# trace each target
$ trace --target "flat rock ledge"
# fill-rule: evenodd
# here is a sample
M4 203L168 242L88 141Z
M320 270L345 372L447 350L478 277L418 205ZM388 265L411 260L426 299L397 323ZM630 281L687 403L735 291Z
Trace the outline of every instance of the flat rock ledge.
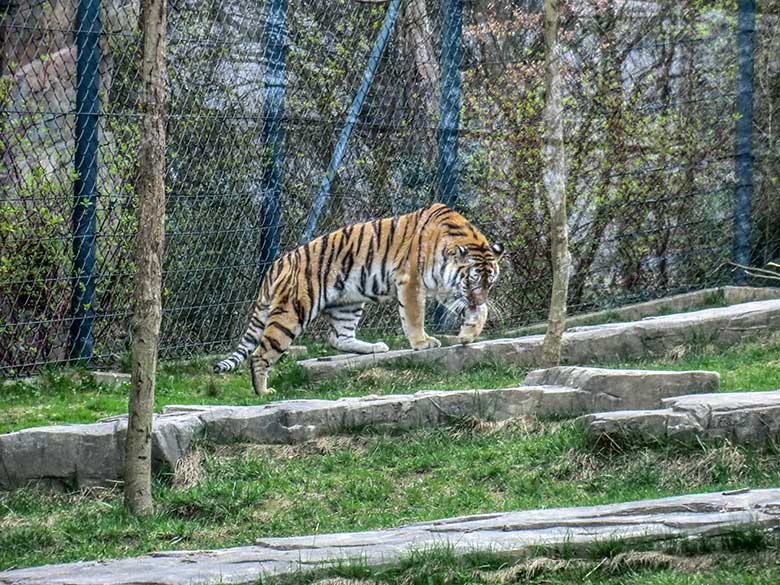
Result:
M215 443L295 444L328 435L347 433L367 429L402 431L448 425L470 417L498 421L525 414L575 416L598 411L661 407L661 399L676 395L718 391L719 375L714 372L666 372L564 367L531 372L522 386L502 389L421 392L405 395L370 396L332 400L291 400L256 406L167 406L153 421L153 460L156 467L174 467L196 440L204 438ZM0 489L10 490L33 483L54 488L109 485L122 479L126 417L120 416L93 424L63 425L32 428L0 436Z
M565 320L567 328L603 323L609 321L633 321L665 313L680 313L701 308L709 303L721 301L729 305L780 298L780 287L727 286L709 288L627 305L599 310L595 312L572 315ZM520 327L506 333L512 337L546 332L547 326L545 321Z
M598 413L582 416L575 421L595 439L607 437L614 442L676 440L687 441L698 437L710 439L727 439L738 444L760 445L780 440L780 391L742 392L690 395L668 398L661 401L665 409L630 410Z
M633 404L632 409L657 408L664 404L665 399L682 395L717 392L720 387L720 377L717 372L705 371L673 371L593 368L589 367L563 366L545 369L533 370L527 374L523 384L530 386L552 387L576 389L581 400L574 407L567 410L564 405L557 409L546 410L543 414L577 416L576 411L588 413L603 411L628 410L619 405Z
M158 552L135 558L110 561L82 562L0 572L0 585L197 585L254 583L262 577L287 575L350 560L373 565L387 565L414 551L447 547L458 555L483 550L506 555L508 559L522 558L537 552L537 546L586 548L588 544L617 539L630 542L661 542L670 539L712 537L751 527L770 529L780 526L780 488L691 495L610 505L484 514L419 523L393 529L285 538L260 538L254 546L215 550Z
M567 364L585 364L607 360L662 355L680 345L705 342L720 346L729 346L746 339L777 330L780 325L780 300L774 299L686 313L646 318L638 321L579 327L567 330L563 337L562 361ZM368 355L345 354L301 361L300 365L315 379L333 376L347 368L358 369L396 362L420 362L440 364L450 371L460 371L478 362L492 360L524 366L532 366L540 362L543 334L531 336L483 341L463 346L444 347L420 351L400 350Z

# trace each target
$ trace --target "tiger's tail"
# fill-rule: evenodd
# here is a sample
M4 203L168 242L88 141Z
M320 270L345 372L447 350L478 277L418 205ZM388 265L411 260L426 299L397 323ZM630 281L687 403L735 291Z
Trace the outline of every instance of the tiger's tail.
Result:
M246 359L249 354L257 347L263 334L264 326L253 317L249 327L242 338L240 342L237 350L224 359L215 364L213 370L216 373L225 373L233 370Z

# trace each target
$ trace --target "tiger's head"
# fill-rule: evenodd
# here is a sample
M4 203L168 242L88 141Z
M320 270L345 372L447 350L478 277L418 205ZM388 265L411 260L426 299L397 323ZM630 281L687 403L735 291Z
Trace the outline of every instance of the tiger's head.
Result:
M448 253L454 273L450 281L452 289L457 289L458 296L466 301L466 306L473 309L486 303L488 299L488 293L498 280L499 274L499 266L498 262L504 252L504 246L497 243L488 246L484 244L474 245L457 245L451 248Z

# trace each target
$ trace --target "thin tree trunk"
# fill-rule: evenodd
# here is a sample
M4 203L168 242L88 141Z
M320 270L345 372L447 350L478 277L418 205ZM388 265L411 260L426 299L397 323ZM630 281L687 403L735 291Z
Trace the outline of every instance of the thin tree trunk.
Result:
M423 81L423 99L428 116L434 119L438 112L438 104L436 100L440 92L440 81L438 60L431 41L433 37L432 26L427 13L425 0L408 0L404 14L404 22L408 37L408 42L415 66Z
M167 88L165 55L166 47L166 0L143 0L142 12L144 94L142 104L142 134L139 157L140 166L139 191L139 220L136 249L137 270L135 284L133 325L133 353L132 387L128 409L129 415L125 454L124 493L126 509L142 517L153 512L151 481L152 418L158 346L161 317L162 259L164 240L165 193L164 188L165 158L165 137L164 114Z
M542 365L547 368L560 364L562 339L565 322L569 275L571 260L568 244L568 221L566 205L566 172L563 133L560 62L557 39L559 0L544 0L545 18L545 103L544 114L545 140L543 157L544 163L544 183L547 195L547 203L550 214L550 233L553 279L547 330L543 345Z

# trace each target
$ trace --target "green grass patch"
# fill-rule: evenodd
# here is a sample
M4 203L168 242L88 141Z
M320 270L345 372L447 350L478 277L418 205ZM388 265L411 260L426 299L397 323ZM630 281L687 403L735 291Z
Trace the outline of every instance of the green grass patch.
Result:
M706 343L691 345L681 345L669 351L662 359L646 359L608 363L606 367L681 370L706 370L719 372L721 377L721 390L729 392L736 391L759 391L780 389L780 335L774 335L768 339L743 343L728 349L722 349Z

